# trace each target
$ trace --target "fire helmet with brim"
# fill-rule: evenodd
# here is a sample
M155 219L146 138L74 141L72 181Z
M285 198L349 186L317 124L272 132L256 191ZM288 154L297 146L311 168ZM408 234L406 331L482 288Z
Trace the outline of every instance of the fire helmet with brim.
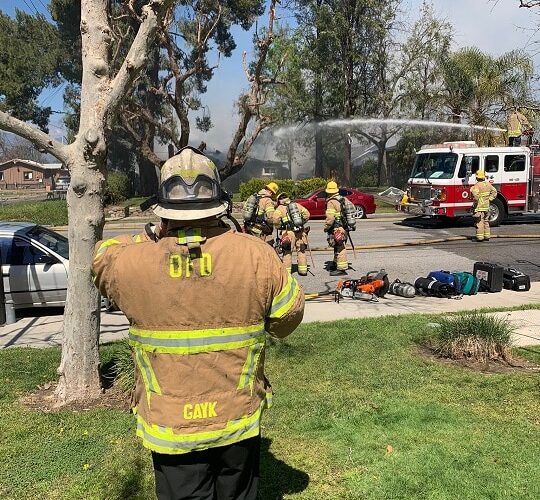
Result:
M160 183L157 195L153 201L157 202L153 207L154 213L161 218L176 220L197 220L223 214L229 210L230 204L230 196L222 189L219 173L214 163L197 149L188 146L183 148L174 156L165 162L161 168Z
M339 191L339 189L336 182L332 181L331 181L327 183L327 185L325 191L328 194L337 194Z
M273 182L269 182L264 188L270 191L275 195L278 191L279 187L278 187L277 183Z
M485 180L485 172L481 170L477 170L475 174L476 178L480 180Z

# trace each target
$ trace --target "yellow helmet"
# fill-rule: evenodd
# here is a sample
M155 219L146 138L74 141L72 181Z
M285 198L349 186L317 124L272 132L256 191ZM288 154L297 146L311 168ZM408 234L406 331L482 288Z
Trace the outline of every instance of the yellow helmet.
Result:
M328 194L335 194L339 192L339 189L336 182L332 181L329 181L327 185L325 191Z
M272 192L275 195L278 191L279 187L278 186L275 182L271 182L265 186L265 188Z
M475 174L476 178L480 180L485 180L485 172L481 170L478 170Z

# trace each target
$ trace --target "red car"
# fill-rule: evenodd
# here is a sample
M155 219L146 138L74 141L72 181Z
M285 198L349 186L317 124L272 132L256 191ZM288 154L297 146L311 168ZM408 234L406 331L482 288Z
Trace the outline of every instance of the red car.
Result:
M356 206L356 218L366 218L367 214L375 213L376 207L373 195L363 193L353 188L340 188L339 194L348 198ZM295 202L303 206L309 210L312 218L325 218L326 194L323 187L302 198L295 200Z

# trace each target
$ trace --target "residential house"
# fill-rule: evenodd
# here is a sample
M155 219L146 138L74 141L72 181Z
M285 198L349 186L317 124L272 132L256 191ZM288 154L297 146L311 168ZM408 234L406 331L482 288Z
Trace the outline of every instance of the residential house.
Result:
M0 164L0 189L43 189L50 190L54 189L56 180L60 177L69 177L69 172L59 163L45 164L36 162L31 160L17 159L13 159Z

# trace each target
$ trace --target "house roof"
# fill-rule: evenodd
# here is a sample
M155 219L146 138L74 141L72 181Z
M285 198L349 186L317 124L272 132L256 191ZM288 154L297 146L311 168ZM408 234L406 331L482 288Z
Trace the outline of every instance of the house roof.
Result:
M48 163L44 164L30 160L20 159L13 159L2 163L0 163L0 168L7 167L13 164L13 165L19 163L25 164L29 167L38 168L45 170L60 170L64 168L63 164L59 163Z

